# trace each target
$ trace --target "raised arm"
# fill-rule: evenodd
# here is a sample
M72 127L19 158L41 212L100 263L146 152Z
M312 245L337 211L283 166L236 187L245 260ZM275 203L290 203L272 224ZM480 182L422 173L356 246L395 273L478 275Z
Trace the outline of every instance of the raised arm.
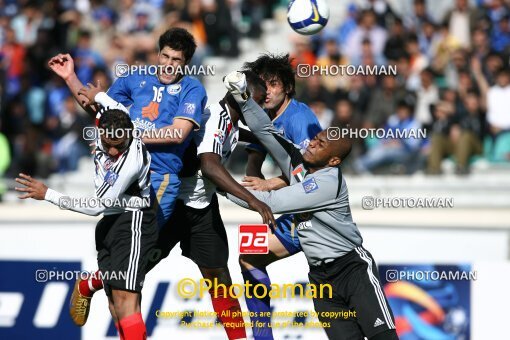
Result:
M94 116L98 110L95 105L91 105L88 99L84 96L79 94L79 92L84 86L78 78L74 70L74 62L70 54L59 54L51 58L48 63L49 68L64 80L66 84L71 92L73 96L80 106L91 115Z

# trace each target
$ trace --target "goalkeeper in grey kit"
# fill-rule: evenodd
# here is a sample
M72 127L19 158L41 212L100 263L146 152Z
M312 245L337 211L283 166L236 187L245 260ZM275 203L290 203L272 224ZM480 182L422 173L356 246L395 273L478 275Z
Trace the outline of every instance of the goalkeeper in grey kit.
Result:
M289 186L269 192L251 191L255 197L270 206L274 213L297 215L299 223L296 228L301 245L310 267L309 278L312 284L330 284L333 288L333 297L314 298L314 305L321 322L330 324L325 330L330 339L352 339L389 340L398 339L394 323L394 318L381 286L376 264L372 256L362 245L362 237L351 215L346 184L340 169L340 163L350 154L351 144L349 139L328 140L326 131L320 132L310 143L303 153L276 131L266 113L251 99L246 91L246 81L243 73L233 72L224 78L225 85L241 107L247 125L268 151L289 181ZM324 317L325 312L348 312L355 311L355 317L331 319ZM227 193L227 198L239 205L248 208L245 202Z

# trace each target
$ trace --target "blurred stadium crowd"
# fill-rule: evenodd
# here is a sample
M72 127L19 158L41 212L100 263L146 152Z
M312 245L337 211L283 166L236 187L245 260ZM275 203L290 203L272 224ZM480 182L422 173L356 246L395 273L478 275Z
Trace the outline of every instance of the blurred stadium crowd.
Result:
M383 0L369 0L350 4L342 2L348 16L336 27L330 24L321 34L311 37L296 37L290 52L295 64L330 65L397 65L397 75L317 76L297 79L296 98L308 104L316 114L323 128L333 125L367 128L400 129L427 128L427 139L357 140L347 168L354 172L412 173L420 169L429 174L440 174L442 160L449 157L454 163L457 174L468 174L470 165L480 157L492 163L510 162L510 74L508 70L510 51L510 1L496 0L452 0L452 7L438 17L429 14L432 1L412 0L408 11L399 13ZM64 0L32 1L0 0L0 175L11 177L21 171L42 177L52 173L76 170L79 158L89 155L87 143L82 139L82 129L93 121L78 109L62 80L50 72L46 65L49 58L59 53L69 52L75 60L76 72L83 83L100 81L107 88L114 79L114 65L121 63L157 63L156 37L170 26L183 26L193 33L199 46L192 63L199 65L208 55L235 59L240 53L239 42L240 38L259 39L263 33L261 22L273 16L273 10L287 5L285 0Z

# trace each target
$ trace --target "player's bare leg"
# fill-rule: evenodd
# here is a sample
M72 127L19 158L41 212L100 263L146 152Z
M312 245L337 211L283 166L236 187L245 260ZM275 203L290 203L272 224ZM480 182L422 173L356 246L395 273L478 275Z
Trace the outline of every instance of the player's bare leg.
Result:
M204 279L209 280L212 284L216 279L218 285L223 285L226 287L221 286L215 291L213 286L209 291L214 309L223 325L228 336L229 340L236 339L247 339L245 327L240 305L238 299L228 295L229 288L232 284L232 280L229 271L227 267L221 268L209 268L199 267ZM230 327L224 326L228 323L234 326Z
M113 318L117 320L120 339L131 340L145 340L147 336L145 324L142 318L140 306L141 299L141 295L138 293L115 289L112 288L110 302L110 310ZM113 303L113 312L111 306Z
M119 320L115 312L114 304L112 299L110 298L112 297L108 297L108 303L109 301L108 307L116 328L118 332L119 336L120 339L123 340L125 339L121 328L120 329Z
M287 257L291 255L278 238L273 234L269 234L269 253L265 255L258 254L254 255L246 254L240 254L239 261L245 282L249 281L252 286L259 284L265 285L268 293L270 291L271 283L266 268L268 265L276 261ZM263 317L257 316L250 319L253 324L253 335L256 340L266 340L273 339L272 328L268 327L271 317ZM252 312L257 312L258 316L261 312L266 313L271 311L269 293L262 299L256 298L253 292L248 292L251 297L245 296L248 309ZM262 292L258 292L257 296L262 296ZM263 325L262 327L255 326L256 324Z

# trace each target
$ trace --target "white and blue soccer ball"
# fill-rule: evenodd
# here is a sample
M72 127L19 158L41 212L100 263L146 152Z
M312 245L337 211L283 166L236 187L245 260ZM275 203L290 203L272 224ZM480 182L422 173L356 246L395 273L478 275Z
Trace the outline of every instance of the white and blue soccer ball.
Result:
M325 0L291 0L288 6L287 18L290 25L295 32L305 35L310 35L320 32L326 25L329 18L329 8Z

